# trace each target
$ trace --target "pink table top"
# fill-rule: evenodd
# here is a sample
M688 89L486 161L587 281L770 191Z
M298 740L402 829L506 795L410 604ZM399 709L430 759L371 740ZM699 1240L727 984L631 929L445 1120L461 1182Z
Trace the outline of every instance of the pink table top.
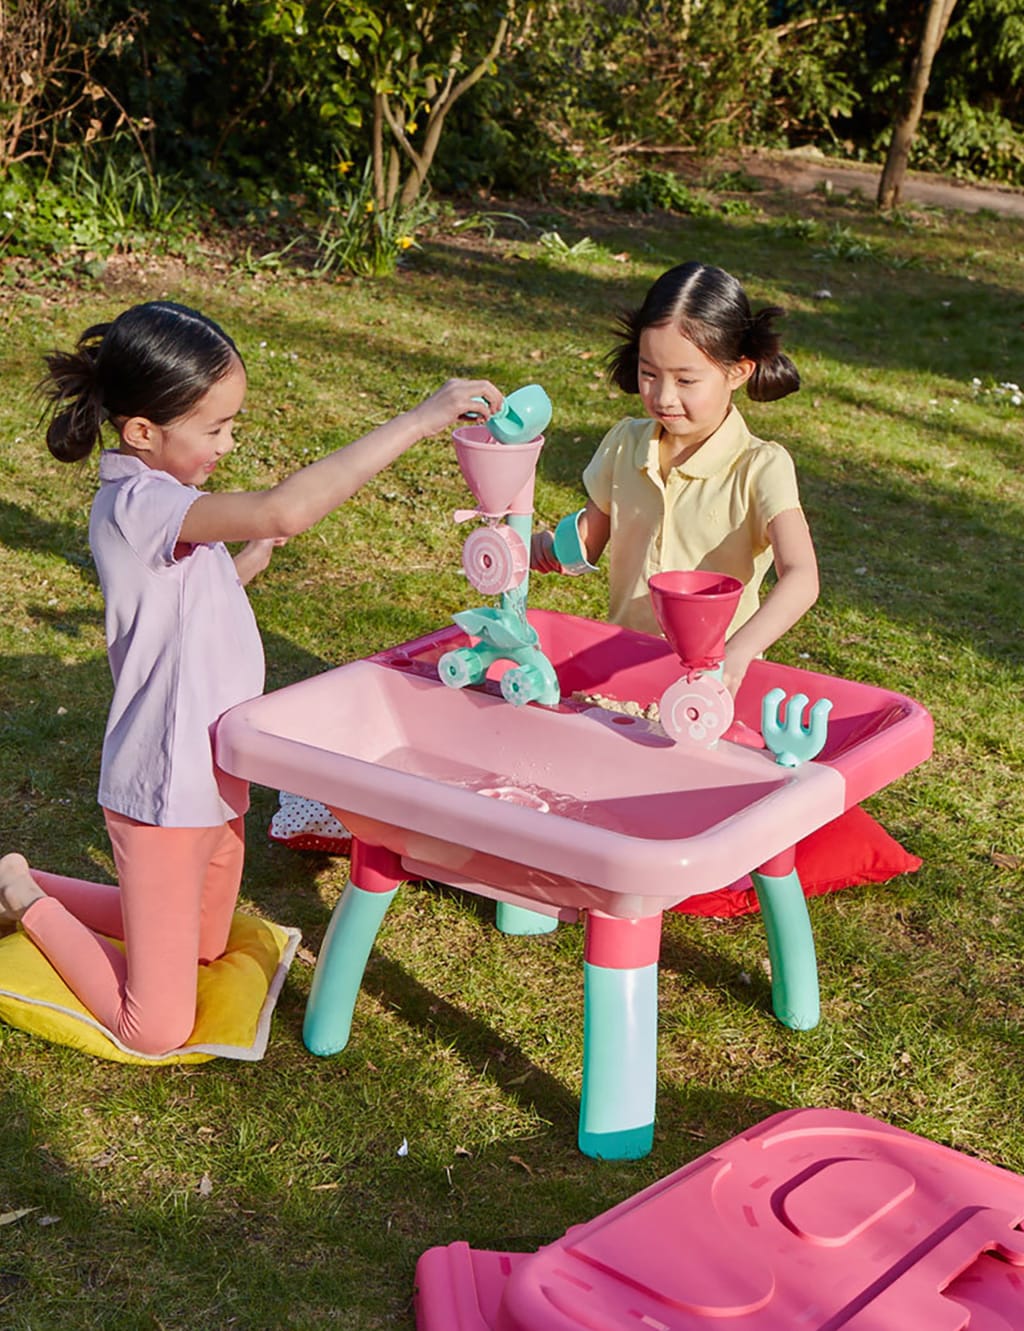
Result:
M886 690L757 662L744 692L753 703L775 686L834 701L829 745L820 759L792 769L778 765L770 753L722 741L712 750L677 745L654 723L568 700L556 708L510 706L490 682L482 688L450 690L436 676L436 659L464 636L452 628L319 675L236 707L219 722L216 743L219 764L235 775L319 800L336 810L357 837L392 849L415 873L553 910L590 908L629 918L658 913L688 896L725 887L925 758L931 746L931 718L916 703ZM567 696L580 689L643 702L656 697L679 674L675 659L661 641L578 618L539 612L531 615Z

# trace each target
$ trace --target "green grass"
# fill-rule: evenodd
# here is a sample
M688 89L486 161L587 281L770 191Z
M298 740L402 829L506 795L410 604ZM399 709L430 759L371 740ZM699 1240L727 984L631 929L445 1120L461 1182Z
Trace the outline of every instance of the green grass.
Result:
M830 1105L859 1110L1017 1170L1024 1169L1022 1000L1024 797L1022 793L1024 410L970 385L1024 379L1022 222L929 210L889 224L858 199L757 197L752 215L689 218L592 213L548 218L568 253L524 239L436 238L394 283L329 283L235 267L216 255L196 268L111 263L103 280L61 290L25 275L2 289L0 436L0 843L55 871L105 875L111 866L94 790L109 685L99 596L85 543L95 464L68 468L48 458L31 394L43 351L136 300L165 295L201 306L233 332L248 362L251 391L238 446L218 485L262 486L419 399L450 374L484 372L508 389L538 379L557 407L538 478L537 516L550 522L580 503L579 472L605 429L635 402L609 389L598 372L613 316L670 263L697 256L736 272L755 300L787 306L786 342L805 379L799 395L747 411L754 428L791 446L823 568L822 600L774 652L781 659L895 688L924 702L936 719L935 757L869 803L881 822L926 861L918 875L811 901L822 978L823 1022L814 1032L791 1033L771 1017L761 923L667 918L662 962L658 1119L653 1153L640 1163L597 1163L576 1152L582 1006L580 929L528 940L498 935L486 905L424 884L403 887L384 924L358 1003L352 1041L344 1054L319 1061L303 1050L300 1028L312 967L293 965L265 1060L154 1071L104 1064L0 1027L0 1213L38 1208L0 1229L0 1324L15 1331L223 1328L412 1328L413 1265L424 1248L463 1239L478 1247L531 1250L781 1107ZM315 530L291 542L250 590L266 641L271 688L441 625L467 602L452 511L467 501L448 440L422 444ZM245 901L254 910L299 927L315 953L346 875L347 861L288 852L265 841L276 793L254 790ZM606 592L602 573L583 580L534 580L534 604L601 616Z

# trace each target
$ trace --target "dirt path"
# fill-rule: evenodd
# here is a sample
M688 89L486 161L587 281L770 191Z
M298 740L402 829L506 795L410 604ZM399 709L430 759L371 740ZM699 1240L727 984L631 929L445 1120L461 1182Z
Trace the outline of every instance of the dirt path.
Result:
M740 168L767 188L776 188L798 194L809 194L829 183L837 192L848 193L857 189L870 201L876 197L881 168L820 157L809 153L757 152L722 161L722 165ZM966 211L990 210L997 213L1024 218L1024 190L979 184L965 184L948 177L912 172L906 176L902 191L902 203L916 203Z

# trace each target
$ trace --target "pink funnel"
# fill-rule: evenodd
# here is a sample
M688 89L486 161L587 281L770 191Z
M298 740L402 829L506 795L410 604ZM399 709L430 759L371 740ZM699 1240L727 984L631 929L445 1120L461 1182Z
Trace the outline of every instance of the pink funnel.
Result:
M505 446L497 442L485 426L458 427L453 433L456 454L464 479L477 500L480 510L487 515L502 516L508 513L528 514L532 512L536 460L544 442L543 434L527 443Z
M709 670L720 664L724 656L725 635L744 587L738 579L711 571L678 570L659 573L649 579L648 584L654 610L666 638L688 671Z

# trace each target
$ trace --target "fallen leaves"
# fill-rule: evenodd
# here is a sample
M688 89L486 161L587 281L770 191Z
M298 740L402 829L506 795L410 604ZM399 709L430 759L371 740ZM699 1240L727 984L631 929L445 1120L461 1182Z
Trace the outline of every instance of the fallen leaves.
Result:
M37 1206L32 1206L0 1213L0 1227L13 1224L41 1209ZM41 1227L51 1226L60 1222L60 1217L50 1214L44 1214L39 1216L35 1223Z

